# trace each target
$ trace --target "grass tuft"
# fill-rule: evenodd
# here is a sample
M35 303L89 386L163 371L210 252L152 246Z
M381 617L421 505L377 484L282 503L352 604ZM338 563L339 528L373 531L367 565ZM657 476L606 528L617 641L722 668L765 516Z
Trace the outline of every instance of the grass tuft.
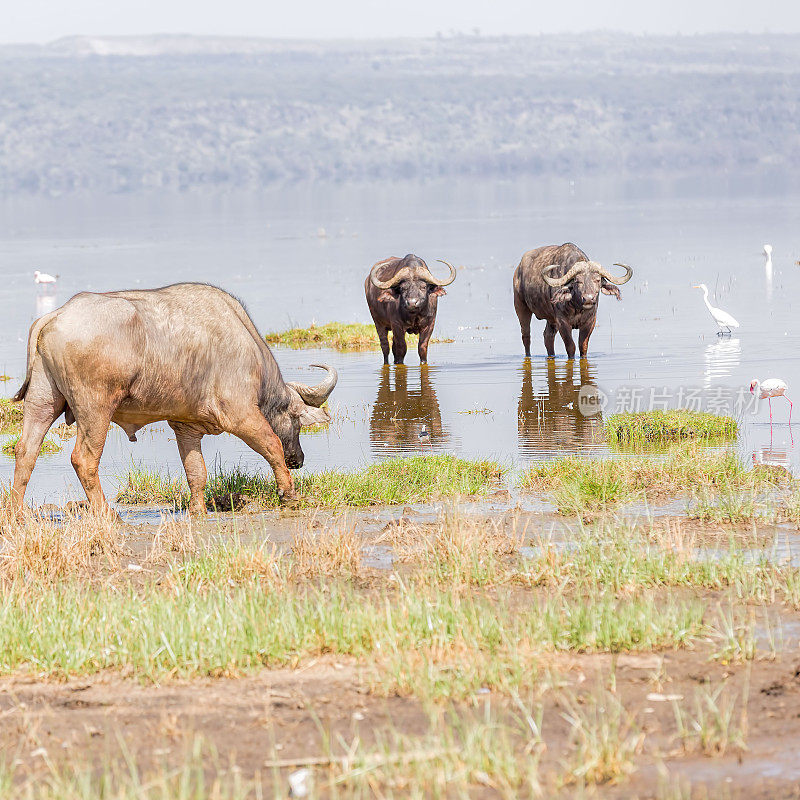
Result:
M373 324L329 322L321 325L312 324L309 328L295 328L284 331L266 333L265 340L271 344L277 344L294 348L313 347L329 347L340 351L357 350L380 350L380 344ZM433 338L431 343L450 343L455 340Z
M23 419L23 402L18 403L6 398L0 398L0 431L5 432L9 429L20 427Z
M40 454L45 455L59 453L63 447L49 437L45 437L40 448ZM20 438L20 434L16 434L3 444L2 451L6 456L15 457L15 448Z
M615 414L609 417L605 425L607 437L613 443L630 446L653 444L660 445L687 440L696 440L704 442L719 441L730 441L736 438L738 431L737 422L732 417L704 412L679 409L656 410Z
M619 699L609 691L603 690L596 696L592 696L581 704L578 698L566 699L567 712L562 715L571 727L571 738L574 749L565 779L566 783L588 783L595 784L616 783L634 770L633 757L641 750L644 740L644 734L637 730L633 716L622 705Z
M306 507L322 506L327 507L364 506L432 501L446 496L475 495L496 484L505 470L496 463L489 461L470 461L443 455L389 459L352 472L333 470L317 473L299 473L295 480ZM267 509L279 506L274 479L258 474L247 473L240 466L230 470L218 469L210 475L206 490L206 502L209 507L224 510L235 509L250 501L256 501ZM183 508L188 505L189 493L185 481L141 468L132 468L125 477L116 499L122 504L157 504Z
M697 493L704 490L727 491L753 490L771 485L776 481L769 472L748 470L735 453L711 451L699 446L684 446L663 456L638 456L610 459L588 459L569 457L536 464L524 473L521 480L521 487L538 491L550 490L560 513L571 514L600 511L619 504L647 498L651 500L674 496L691 489Z

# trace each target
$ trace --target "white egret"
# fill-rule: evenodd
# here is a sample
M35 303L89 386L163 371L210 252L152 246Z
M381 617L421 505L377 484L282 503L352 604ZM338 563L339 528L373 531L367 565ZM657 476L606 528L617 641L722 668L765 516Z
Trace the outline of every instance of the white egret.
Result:
M765 244L763 247L763 253L765 257L765 268L768 272L772 270L772 246L769 244Z
M789 420L790 427L793 404L786 394L788 387L786 383L782 380L777 378L771 378L761 382L757 379L752 380L750 386L750 392L756 396L759 400L768 398L770 414L770 423L772 426L772 419L771 398L782 396L790 403Z
M704 301L709 311L717 324L720 328L718 335L730 334L732 328L739 328L740 326L737 320L725 311L711 305L708 299L709 290L705 284L701 284L693 287L703 290L704 296Z
M34 273L34 280L36 284L54 284L58 281L58 276L53 276L49 274L40 272L38 269Z

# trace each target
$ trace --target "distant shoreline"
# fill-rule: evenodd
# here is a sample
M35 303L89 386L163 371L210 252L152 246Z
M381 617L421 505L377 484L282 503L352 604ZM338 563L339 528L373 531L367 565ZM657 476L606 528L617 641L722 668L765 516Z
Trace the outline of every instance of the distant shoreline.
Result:
M800 34L723 34L688 36L640 36L599 32L580 36L498 37L461 36L424 39L344 41L275 40L210 37L71 37L43 46L0 46L0 97L4 98L0 139L0 194L140 191L209 188L254 190L306 181L346 182L445 179L470 176L512 180L519 176L682 175L768 170L792 172L800 168Z

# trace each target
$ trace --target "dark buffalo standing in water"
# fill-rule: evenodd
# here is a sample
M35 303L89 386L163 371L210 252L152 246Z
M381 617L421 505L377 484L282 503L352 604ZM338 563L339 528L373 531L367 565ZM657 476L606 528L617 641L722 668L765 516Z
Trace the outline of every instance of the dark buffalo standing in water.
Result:
M530 357L530 325L532 316L547 323L544 332L544 343L548 356L555 356L554 339L556 331L560 334L570 359L576 354L571 330L579 330L579 357L587 356L589 340L595 325L599 297L601 293L615 296L618 300L622 298L618 287L632 278L633 270L624 264L614 264L627 270L624 276L614 277L599 264L590 260L586 254L572 243L538 248L525 253L513 276L514 304L520 324L526 357Z
M240 302L221 289L191 282L152 290L78 294L61 307L37 320L30 329L26 380L14 399L25 400L22 433L17 445L12 499L21 510L25 490L46 432L63 412L67 423L77 422L76 442L71 461L93 509L108 509L97 474L110 422L116 422L134 442L136 430L150 423L166 420L175 433L191 493L190 511L204 513L204 489L208 475L201 451L202 436L230 432L266 458L273 470L282 504L298 499L289 469L302 467L304 458L299 439L300 427L329 421L328 412L321 407L337 383L337 372L328 366L325 380L314 388L298 383L285 383L273 355Z
M392 332L391 348L395 364L402 364L407 351L405 333L419 334L418 351L421 364L427 363L427 353L436 318L438 298L446 293L444 287L449 285L456 279L456 270L452 265L442 260L450 269L450 277L445 280L438 280L433 276L425 262L413 254L408 254L404 258L392 257L374 264L365 282L366 300L378 334L384 358L384 363L389 363L389 346L388 333Z

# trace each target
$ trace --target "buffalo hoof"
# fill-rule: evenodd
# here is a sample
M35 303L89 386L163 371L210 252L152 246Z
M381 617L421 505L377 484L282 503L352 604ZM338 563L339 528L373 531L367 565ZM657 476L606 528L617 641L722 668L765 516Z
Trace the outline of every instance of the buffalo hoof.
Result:
M286 493L279 495L280 504L283 508L294 509L299 507L301 499L300 495L294 492Z

